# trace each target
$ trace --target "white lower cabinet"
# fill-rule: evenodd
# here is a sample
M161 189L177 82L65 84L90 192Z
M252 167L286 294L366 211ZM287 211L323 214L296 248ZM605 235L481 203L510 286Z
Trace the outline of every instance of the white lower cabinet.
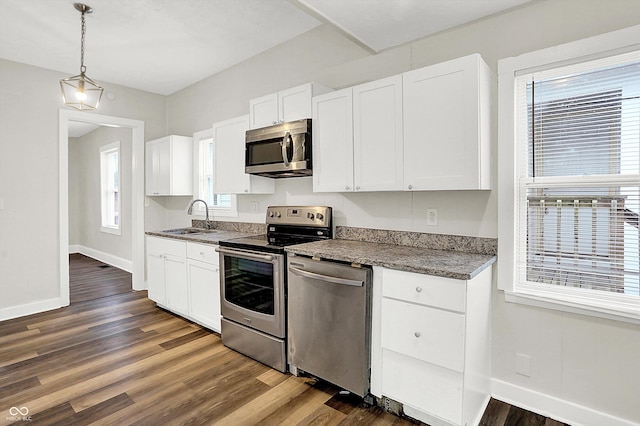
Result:
M160 306L215 331L220 332L220 283L218 261L218 255L215 251L216 245L199 244L159 237L146 236L147 254L147 281L149 298L154 301Z
M187 271L189 287L189 305L190 303L189 315L193 320L205 326L218 332L221 330L220 295L219 257L215 249L216 246L192 243L187 243Z
M487 269L470 280L458 280L374 267L371 392L378 397L386 397L403 404L405 414L432 425L447 425L468 426L477 425L486 407L490 394L490 320L491 268Z
M150 299L176 313L183 315L187 313L188 296L186 278L186 248L184 242L163 238L147 237L147 268L148 294Z

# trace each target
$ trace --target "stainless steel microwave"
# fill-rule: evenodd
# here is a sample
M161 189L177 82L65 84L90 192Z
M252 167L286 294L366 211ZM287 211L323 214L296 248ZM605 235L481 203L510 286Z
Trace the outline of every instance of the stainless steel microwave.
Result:
M257 129L247 130L246 135L245 160L245 173L275 178L295 177L312 175L312 156L311 119L302 119Z

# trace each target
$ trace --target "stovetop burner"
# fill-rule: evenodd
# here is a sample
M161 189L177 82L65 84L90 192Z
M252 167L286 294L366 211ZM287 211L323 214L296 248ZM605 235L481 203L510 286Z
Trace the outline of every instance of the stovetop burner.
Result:
M333 238L332 213L332 207L269 206L266 214L267 234L220 241L220 246L249 250L274 253L285 253L284 247L291 245Z

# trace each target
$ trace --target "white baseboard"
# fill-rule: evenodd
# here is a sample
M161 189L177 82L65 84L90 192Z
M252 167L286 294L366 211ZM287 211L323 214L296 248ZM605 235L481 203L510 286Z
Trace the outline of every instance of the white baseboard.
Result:
M603 412L549 395L496 379L492 379L492 396L497 399L516 406L574 426L640 426L640 424L632 421L613 416Z
M84 246L80 245L69 245L69 254L79 253L123 270L132 274L133 264L131 260L126 259L107 253Z
M56 298L54 299L49 299L16 306L9 307L0 309L0 321L2 321L20 317L38 313L63 307L69 304L64 304L62 298Z

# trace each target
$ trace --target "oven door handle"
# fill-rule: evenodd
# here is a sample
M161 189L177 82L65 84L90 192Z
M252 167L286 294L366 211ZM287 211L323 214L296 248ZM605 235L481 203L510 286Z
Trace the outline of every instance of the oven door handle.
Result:
M337 284L343 285L347 285L359 287L363 286L364 282L361 280L354 280L342 278L320 274L300 269L290 266L289 271L304 277L310 278Z
M216 248L215 251L224 254L228 255L244 257L249 259L265 261L272 262L275 256L269 255L264 255L256 254L249 252L238 250L229 250L221 248Z

